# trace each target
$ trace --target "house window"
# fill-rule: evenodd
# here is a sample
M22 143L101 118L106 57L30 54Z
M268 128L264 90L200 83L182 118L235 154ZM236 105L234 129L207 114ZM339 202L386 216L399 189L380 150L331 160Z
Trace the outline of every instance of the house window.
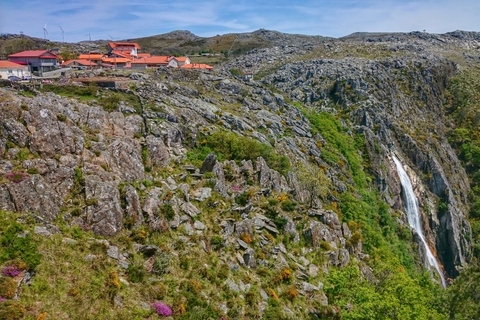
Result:
M14 71L10 69L9 68L7 72L10 74L14 73L12 72Z

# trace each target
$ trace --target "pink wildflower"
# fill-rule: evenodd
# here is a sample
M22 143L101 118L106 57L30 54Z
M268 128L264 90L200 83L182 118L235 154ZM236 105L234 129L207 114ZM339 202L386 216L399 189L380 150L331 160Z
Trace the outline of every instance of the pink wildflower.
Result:
M19 275L20 274L20 270L14 265L10 265L5 267L4 267L2 271L3 275L6 276L11 277L15 277Z
M158 314L165 317L172 315L172 311L170 307L165 304L161 302L156 302L150 306L155 309L157 313Z

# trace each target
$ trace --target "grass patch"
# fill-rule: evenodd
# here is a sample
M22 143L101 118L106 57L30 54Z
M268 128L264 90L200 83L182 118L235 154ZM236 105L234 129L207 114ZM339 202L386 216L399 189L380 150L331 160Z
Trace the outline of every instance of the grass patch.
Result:
M274 148L247 137L242 137L230 132L216 132L211 135L198 138L198 147L188 152L187 159L191 162L201 165L201 163L210 152L215 152L219 161L230 160L234 160L238 162L245 159L254 161L260 156L264 158L269 167L280 172L281 174L286 175L291 167L289 157L278 155Z

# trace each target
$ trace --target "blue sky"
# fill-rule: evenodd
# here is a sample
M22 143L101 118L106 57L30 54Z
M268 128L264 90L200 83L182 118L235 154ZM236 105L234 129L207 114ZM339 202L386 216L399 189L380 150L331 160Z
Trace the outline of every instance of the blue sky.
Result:
M23 33L31 36L44 38L43 28L46 23L48 34L47 38L53 41L62 41L62 27L66 42L76 42L86 40L108 39L116 40L148 36L165 33L175 30L188 30L199 36L213 36L218 34L250 32L261 28L290 33L339 37L358 31L379 32L394 32L425 31L433 33L441 33L457 30L480 31L480 0L357 0L249 1L243 0L181 1L145 0L141 1L123 0L76 1L54 0L0 0L0 33Z

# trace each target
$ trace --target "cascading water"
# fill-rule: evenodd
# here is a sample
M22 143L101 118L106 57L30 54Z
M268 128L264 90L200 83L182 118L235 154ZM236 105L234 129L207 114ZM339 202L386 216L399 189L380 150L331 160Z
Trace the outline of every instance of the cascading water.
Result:
M421 241L425 248L429 264L434 267L439 275L443 287L446 288L446 282L442 271L435 257L429 247L425 239L421 222L420 218L420 214L417 199L413 191L413 187L409 178L403 167L402 163L392 154L393 160L394 160L404 193L405 197L404 202L409 224L413 228L415 229Z

